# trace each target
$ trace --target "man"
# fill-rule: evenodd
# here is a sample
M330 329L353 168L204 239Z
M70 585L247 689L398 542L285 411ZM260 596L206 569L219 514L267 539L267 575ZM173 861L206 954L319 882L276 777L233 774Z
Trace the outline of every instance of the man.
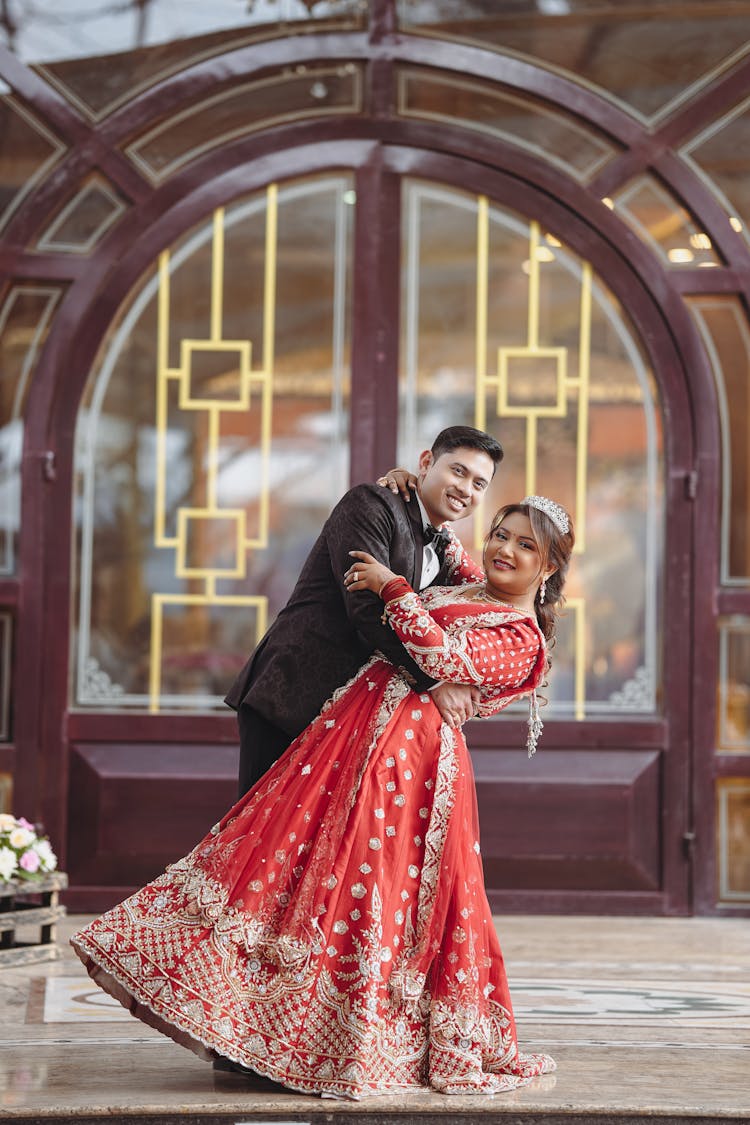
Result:
M383 624L381 602L372 592L346 593L344 574L351 564L350 550L364 550L396 572L404 575L415 589L459 580L457 558L467 566L475 565L462 551L452 551L452 561L443 562L443 551L451 533L435 531L445 523L466 517L479 502L504 454L500 445L490 435L470 427L458 426L441 431L431 449L421 453L415 500L405 504L403 497L376 485L365 484L354 487L336 505L306 561L290 599L243 668L225 699L237 711L240 734L240 796L249 790L319 712L334 690L346 683L377 648L421 691L428 691L446 721L462 722L473 714L475 689L462 685L438 684L419 669L387 625Z

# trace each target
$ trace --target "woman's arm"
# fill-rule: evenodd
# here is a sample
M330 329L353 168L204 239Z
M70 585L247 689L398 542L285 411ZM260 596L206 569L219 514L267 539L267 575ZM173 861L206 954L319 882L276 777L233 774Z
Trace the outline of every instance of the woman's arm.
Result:
M446 584L457 586L469 584L480 583L484 580L484 574L481 567L473 560L452 528L448 525L448 530L451 538L445 549L445 562L447 569Z
M442 680L505 688L519 687L526 683L540 658L542 645L538 628L528 619L499 621L498 616L502 611L488 611L493 622L452 634L443 630L429 614L418 596L402 578L394 578L383 587L381 595L385 602L385 618L417 664L427 673Z
M364 552L352 551L351 555L357 559L344 577L349 589L369 589L378 593L385 603L384 617L419 667L435 679L456 683L511 688L525 684L543 656L541 635L536 625L528 618L519 620L516 614L508 612L508 621L503 621L503 610L488 611L489 624L451 634L442 629L428 613L419 597L404 578L395 574Z

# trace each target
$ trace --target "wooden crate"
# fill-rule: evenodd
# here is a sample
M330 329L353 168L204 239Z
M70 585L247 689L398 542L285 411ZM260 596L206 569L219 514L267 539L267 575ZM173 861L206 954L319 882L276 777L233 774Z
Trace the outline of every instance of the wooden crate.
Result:
M7 965L22 965L60 958L60 951L55 943L56 924L66 913L65 907L59 904L59 892L68 886L67 874L56 872L37 879L0 883L0 967ZM38 941L27 940L28 935L24 934L24 941L18 940L17 931L21 927L38 927Z

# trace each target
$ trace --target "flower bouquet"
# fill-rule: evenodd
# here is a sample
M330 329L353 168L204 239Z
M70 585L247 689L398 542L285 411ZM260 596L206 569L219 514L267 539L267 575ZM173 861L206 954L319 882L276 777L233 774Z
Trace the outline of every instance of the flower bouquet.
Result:
M0 813L0 885L8 883L12 880L25 881L41 877L54 871L57 866L57 858L46 836L39 834L35 826L22 817L16 818L10 814Z

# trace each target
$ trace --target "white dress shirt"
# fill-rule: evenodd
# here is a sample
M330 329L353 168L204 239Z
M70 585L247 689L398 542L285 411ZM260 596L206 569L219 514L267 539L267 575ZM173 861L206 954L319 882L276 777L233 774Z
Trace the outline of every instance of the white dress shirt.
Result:
M432 582L439 572L441 564L436 551L432 543L426 543L423 547L423 551L422 568L420 582L420 590L424 589ZM422 525L423 529L430 525L426 511L416 491L414 495L419 505L422 521Z

